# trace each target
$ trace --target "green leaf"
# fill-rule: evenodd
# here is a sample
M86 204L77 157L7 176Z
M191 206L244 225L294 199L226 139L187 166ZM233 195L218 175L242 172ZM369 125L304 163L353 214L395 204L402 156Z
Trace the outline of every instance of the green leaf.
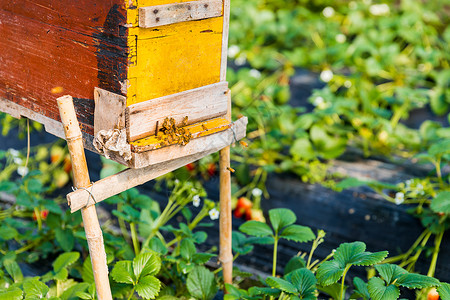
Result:
M143 277L149 275L156 275L159 271L161 267L161 261L159 257L159 256L154 253L150 252L145 252L147 253L141 253L133 259L133 267L135 278L140 279L138 278Z
M211 258L216 256L215 254L209 253L196 253L193 255L192 262L199 265L202 265L209 261Z
M301 160L299 159L311 160L315 158L316 156L315 152L311 143L309 139L304 137L303 138L299 138L295 140L290 149L290 153L294 158L294 160Z
M411 273L408 273L401 275L398 279L396 283L402 286L412 289L419 289L431 287L435 287L440 285L440 283L437 279L423 275Z
M289 209L281 208L276 208L278 209L273 209L269 210L269 218L272 226L275 232L276 233L277 233L284 227L288 225L294 224L296 221L296 217L294 213Z
M83 266L81 271L81 275L84 282L94 282L94 278L91 261L90 256L88 256L83 263Z
M3 265L6 270L11 277L13 278L14 282L21 282L23 279L23 275L21 270L18 264L15 260L11 259L4 259L3 261Z
M278 289L266 287L251 287L248 291L250 296L252 297L262 295L273 296L277 296L279 295L281 291Z
M55 272L56 273L60 271L61 269L66 268L78 260L80 256L80 252L67 252L69 253L64 253L59 256L58 257L53 263L53 268Z
M134 274L132 268L132 262L130 261L120 261L118 262L117 262L113 269L111 273L113 279L117 282L121 283L134 284L135 280Z
M53 279L55 280L64 281L68 278L68 274L69 274L67 269L64 268L60 270L53 275Z
M168 253L168 249L162 242L159 238L155 237L154 237L150 240L149 247L150 249L154 251L163 255L165 255Z
M439 294L441 299L444 300L449 300L450 298L450 284L448 283L441 283L441 284L438 288L437 286L437 291Z
M75 298L77 293L82 292L83 292L89 287L89 283L81 282L83 283L78 283L74 282L74 284L67 288L66 289L62 294L61 296L61 300L70 300Z
M356 256L351 263L354 265L361 266L370 266L378 263L384 260L384 258L388 255L388 251L382 251L373 253L369 252L364 252Z
M335 187L339 189L345 189L363 186L366 186L371 181L356 179L358 178L349 177L339 182Z
M191 261L193 256L196 252L196 248L194 242L190 239L184 239L181 241L180 248L180 255L187 261Z
M42 184L40 180L32 178L33 179L28 180L27 184L28 190L32 193L40 193L42 190L43 185Z
M440 192L432 201L430 207L433 211L437 213L441 213L450 214L450 191L443 191L445 192Z
M317 288L318 290L327 294L333 299L340 299L340 296L341 284L337 283L332 284L327 286L317 286ZM344 286L344 294L345 292L348 286Z
M18 231L14 228L7 226L3 226L1 227L0 228L0 240L4 240L5 241L13 239L17 237L18 235Z
M200 267L195 267L193 271L189 273L186 284L189 292L192 296L198 299L207 300L213 299L217 292L218 287L214 277L214 274L206 268L202 266L198 266Z
M285 239L293 241L302 243L310 241L315 239L315 235L309 227L298 225L290 225L283 230L280 236Z
M93 299L89 293L83 292L78 292L77 291L76 296L81 299L87 299L85 300L92 299Z
M393 284L391 283L402 275L408 273L406 270L394 264L381 264L375 266L376 269L380 275L388 284Z
M303 300L309 297L313 297L315 293L316 289L316 285L317 281L314 275L310 270L304 268L302 269L298 269L290 273L290 280L294 286L299 292Z
M33 279L26 281L23 285L23 289L25 293L26 294L25 299L38 299L45 298L49 290L49 288L45 284L41 282L37 279Z
M268 277L265 282L271 287L273 287L285 292L290 293L294 293L298 292L297 288L294 285L287 281L283 279L275 277Z
M55 236L56 240L63 249L65 252L70 251L73 249L75 240L74 239L73 231L67 228L65 229L60 228L56 228L55 231Z
M294 256L289 260L284 269L284 275L286 275L293 271L299 269L304 268L306 267L306 263L304 259L302 257L298 256Z
M233 252L243 254L243 255L247 254L253 250L253 245L249 244L245 235L239 232L233 230L232 235L232 248Z
M146 276L144 277L139 279L138 283L136 285L136 290L139 295L140 296L145 299L153 299L157 296L159 292L161 287L161 283L156 277L152 276Z
M16 287L12 288L7 290L8 291L0 292L0 300L18 300L23 299L23 294L22 290Z
M247 234L254 236L259 236L259 237L272 235L273 233L270 227L266 224L258 221L255 221L251 220L253 221L248 221L243 224L239 227L239 230Z
M316 275L319 282L322 286L327 286L337 282L339 280L343 273L344 269L345 268L341 266L337 260L333 260L331 261L327 261L321 264L317 271Z
M357 277L354 277L353 282L354 288L355 286L355 290L364 300L368 300L370 297L370 295L368 289L368 284L361 279Z
M395 300L399 298L400 292L397 286L393 285L390 285L386 286L384 281L380 278L378 277L374 277L369 280L368 285L368 290L370 295L373 300Z
M344 243L340 244L336 251L334 255L334 259L338 261L340 265L344 267L348 264L352 264L353 262L358 260L358 256L365 251L366 247L366 245L362 242L355 242L351 243Z

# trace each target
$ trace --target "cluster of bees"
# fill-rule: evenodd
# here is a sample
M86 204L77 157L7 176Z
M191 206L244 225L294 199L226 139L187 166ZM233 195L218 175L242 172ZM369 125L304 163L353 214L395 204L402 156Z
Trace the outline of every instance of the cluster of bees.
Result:
M161 127L159 130L157 124L156 135L161 141L160 143L161 147L173 144L185 145L188 144L192 137L192 134L187 129L183 128L187 125L188 118L187 115L177 127L174 118L165 118Z

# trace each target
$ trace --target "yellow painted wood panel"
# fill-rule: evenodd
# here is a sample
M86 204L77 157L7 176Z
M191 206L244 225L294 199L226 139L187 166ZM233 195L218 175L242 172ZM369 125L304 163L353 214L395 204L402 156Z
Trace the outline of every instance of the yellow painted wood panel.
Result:
M137 103L215 83L220 81L220 73L222 38L223 17L218 17L203 20L177 23L149 29L139 28L130 28L130 36L136 35L137 39L129 38L130 42L136 44L130 44L130 48L136 47L136 51L131 50L130 54L135 51L137 58L130 59L135 61L134 65L130 63L128 74L129 81L127 102L127 106Z
M128 39L128 44L130 49L129 56L128 83L125 87L127 91L127 106L137 103L215 83L220 81L220 70L222 43L223 17L213 18L195 21L177 23L148 29L138 27L138 11L139 7L185 2L189 0L130 0L127 2L128 8L128 21L130 25Z

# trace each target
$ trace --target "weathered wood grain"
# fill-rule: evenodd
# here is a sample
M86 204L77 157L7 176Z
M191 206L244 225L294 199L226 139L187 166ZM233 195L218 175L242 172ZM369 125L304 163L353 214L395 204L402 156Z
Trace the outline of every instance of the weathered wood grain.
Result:
M229 32L230 10L230 0L223 0L223 28L222 41L221 58L220 77L220 81L225 81L226 79L227 64L227 60Z
M216 149L215 152L225 147L244 137L246 134L246 126L249 120L245 117L243 117L233 123L232 124L231 128L211 135L200 137L192 140L186 145L173 145L161 148L154 151L150 151L139 153L132 153L131 168L141 168L145 166L156 164L175 159L183 156L187 156L210 149Z
M118 94L113 93L99 88L95 88L94 95L95 106L94 117L94 136L97 136L98 131L104 130L121 129L125 127L125 119L126 97Z
M165 118L171 117L179 124L187 115L188 119L186 125L214 118L226 114L227 110L227 100L228 82L218 83L179 93L131 105L126 108L127 133L129 141L131 142L155 133L156 124L162 125Z
M196 1L192 1L180 3L174 3L162 5L157 5L139 8L139 27L145 28L149 28L182 22L197 20L221 16L223 5L221 0L198 0Z
M93 91L96 86L121 94L121 81L126 80L128 53L126 41L127 28L123 26L126 21L122 1L116 0L97 5L88 1L74 3L65 1L52 1L48 0L0 2L0 97L30 109L51 119L60 121L55 99L64 92L73 96L78 118L83 132L93 134Z
M89 193L85 190L77 190L68 194L67 199L72 212L74 212L86 206L88 207L104 200L114 195L163 175L169 172L217 151L234 142L235 138L240 140L245 134L245 130L248 119L244 117L235 122L233 128L235 132L234 134L231 129L217 134L217 138L213 139L209 139L206 137L194 140L185 147L192 146L184 154L172 157L169 153L175 154L175 151L169 151L165 150L160 155L162 149L157 152L152 151L137 155L139 162L147 167L135 169L128 169L95 182L89 189L96 201L89 197ZM153 159L149 153L152 153L158 156ZM148 162L145 165L144 159ZM149 162L154 163L149 166Z

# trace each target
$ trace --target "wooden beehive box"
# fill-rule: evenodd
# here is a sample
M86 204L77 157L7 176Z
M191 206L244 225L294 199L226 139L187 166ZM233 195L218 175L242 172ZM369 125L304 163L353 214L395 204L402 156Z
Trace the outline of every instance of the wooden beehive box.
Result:
M228 86L225 80L229 11L229 0L197 0L193 1L175 0L11 0L0 2L0 109L18 118L24 116L44 124L47 131L63 138L64 134L60 121L56 98L66 94L73 96L78 119L82 128L85 148L96 151L132 168L139 168L184 156L215 151L245 136L246 117L232 124L226 116L230 109Z

